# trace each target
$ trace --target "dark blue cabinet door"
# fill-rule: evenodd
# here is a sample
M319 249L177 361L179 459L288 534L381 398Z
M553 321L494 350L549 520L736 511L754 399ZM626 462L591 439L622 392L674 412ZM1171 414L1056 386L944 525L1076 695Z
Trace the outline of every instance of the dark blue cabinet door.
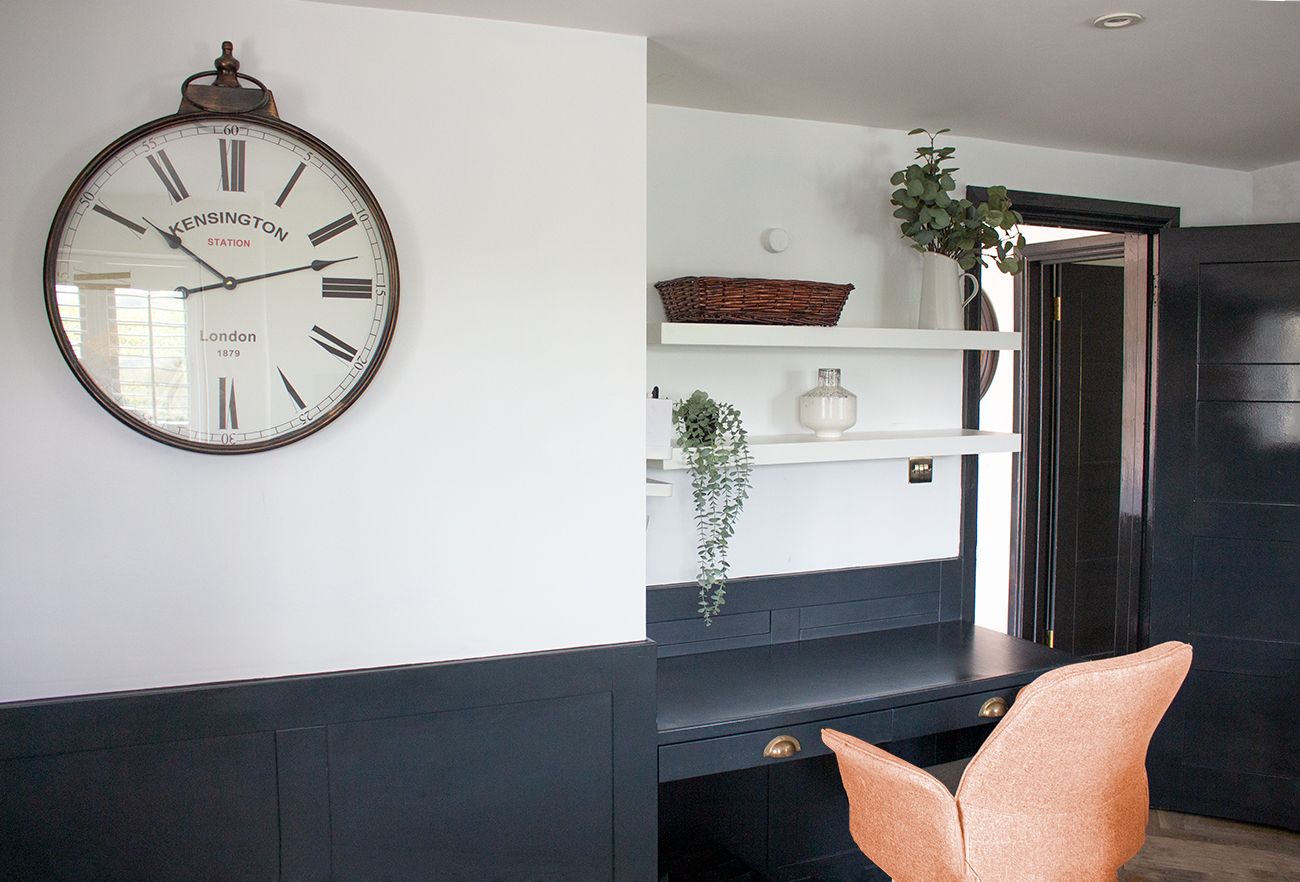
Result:
M1196 653L1189 679L1154 741L1151 756L1152 800L1158 806L1300 829L1300 224L1169 230L1160 236L1160 285L1156 308L1153 371L1153 450L1150 492L1148 595L1150 643L1176 639L1192 642Z

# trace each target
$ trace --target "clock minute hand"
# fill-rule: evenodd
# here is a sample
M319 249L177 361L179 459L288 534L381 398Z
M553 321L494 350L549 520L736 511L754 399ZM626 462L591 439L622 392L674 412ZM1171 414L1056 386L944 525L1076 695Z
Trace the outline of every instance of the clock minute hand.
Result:
M163 238L169 247L175 250L180 250L208 270L222 279L222 286L233 287L233 279L218 270L184 245L179 236L159 227L151 221L142 217L145 222L155 229Z
M220 288L231 290L240 284L307 270L320 271L331 265L357 258L353 256L331 260L318 260L306 265L235 279L228 279L224 282L192 288L177 288L176 290L183 298L193 294Z
M307 270L320 271L331 265L349 260L356 259L356 255L349 257L331 260L316 260L309 264L291 268L235 279L236 284L240 284Z

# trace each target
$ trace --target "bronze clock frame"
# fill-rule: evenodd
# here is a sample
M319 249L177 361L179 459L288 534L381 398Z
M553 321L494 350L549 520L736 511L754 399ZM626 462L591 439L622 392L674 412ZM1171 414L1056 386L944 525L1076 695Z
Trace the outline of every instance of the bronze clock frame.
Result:
M400 294L398 262L390 227L377 199L362 177L335 150L314 135L279 118L272 93L259 81L238 71L239 63L233 58L231 41L225 42L215 70L193 74L182 83L182 100L178 112L146 123L120 136L100 151L81 171L66 192L53 219L44 254L43 282L47 317L63 358L84 389L114 418L138 433L172 447L215 455L236 455L266 451L294 443L326 427L352 406L373 380L383 362L396 327ZM321 154L353 187L371 215L388 262L387 320L381 337L372 352L369 364L345 394L327 411L294 429L265 440L238 445L209 444L168 433L138 418L111 398L90 376L78 359L64 330L58 309L56 285L58 255L62 231L92 180L125 148L179 123L202 125L209 122L237 120L245 116L260 125L280 131ZM217 78L212 85L194 85L194 79L211 75ZM239 78L256 83L257 90L239 87Z

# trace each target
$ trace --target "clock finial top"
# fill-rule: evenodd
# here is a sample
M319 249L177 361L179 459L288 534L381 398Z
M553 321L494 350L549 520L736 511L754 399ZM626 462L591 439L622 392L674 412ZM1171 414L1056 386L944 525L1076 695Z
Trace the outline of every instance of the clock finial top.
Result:
M198 113L257 114L278 119L278 111L269 89L257 78L239 72L240 63L233 55L233 43L228 40L222 42L222 55L214 60L214 69L193 74L181 83L182 99L177 114ZM210 76L216 77L211 84L197 85L194 80ZM241 80L252 83L256 88L241 87Z
M233 43L227 40L222 43L222 55L213 62L218 75L213 84L217 86L235 87L239 86L237 74L241 63L233 56Z

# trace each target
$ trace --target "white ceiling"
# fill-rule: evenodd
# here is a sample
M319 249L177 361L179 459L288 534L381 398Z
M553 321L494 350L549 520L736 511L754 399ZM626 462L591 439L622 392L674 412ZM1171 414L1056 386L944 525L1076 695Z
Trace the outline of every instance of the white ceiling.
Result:
M648 100L652 103L904 129L948 126L955 134L1121 155L1150 157L1250 170L1300 159L1300 2L1249 0L719 0L337 0L346 3L649 36ZM1091 26L1092 18L1115 11L1141 11L1148 21L1134 28L1106 32Z

